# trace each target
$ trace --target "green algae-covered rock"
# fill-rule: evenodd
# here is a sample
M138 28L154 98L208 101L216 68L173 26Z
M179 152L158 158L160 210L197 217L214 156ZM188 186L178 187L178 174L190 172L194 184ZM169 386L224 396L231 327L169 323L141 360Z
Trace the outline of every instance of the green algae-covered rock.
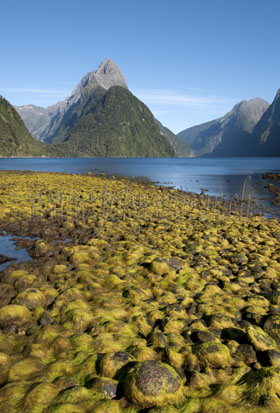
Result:
M40 383L30 387L31 388L27 394L25 398L24 405L24 411L35 413L39 413L43 412L46 407L49 406L58 393L59 389L55 384L47 383Z
M111 399L115 398L117 393L117 391L118 381L112 379L107 377L103 377L95 380L92 388L93 390L98 392L98 393L102 394L102 398Z
M11 285L3 283L1 283L0 296L0 307L4 306L9 304L10 300L16 295L16 291Z
M251 370L241 378L237 384L241 387L242 391L242 398L244 402L250 403L253 405L263 405L264 398L268 393L272 394L277 395L278 403L274 403L275 411L279 411L279 401L278 397L280 396L280 369L273 367L264 367L257 370Z
M23 305L24 306L31 310L37 307L44 307L46 300L44 295L39 289L35 288L29 288L24 291L18 295L14 301L15 304Z
M157 406L162 406L166 404L179 402L181 400L183 392L182 381L178 373L169 365L159 362L150 360L141 363L137 363L133 369L129 371L125 381L125 397L132 403L142 408L147 408Z
M178 411L175 407L168 405L170 406L158 407L151 409L149 409L149 413L178 413Z
M6 382L8 377L9 370L11 362L9 355L8 355L5 353L0 352L0 385Z
M68 389L67 389L60 392L55 400L56 403L78 403L82 401L87 400L93 397L92 392L88 389L84 387L80 386L74 386Z
M273 349L277 346L275 342L263 329L259 327L254 325L251 325L246 328L246 332L249 340L254 347L257 351L263 351Z
M66 319L63 324L65 328L68 328L81 333L88 329L92 323L94 318L91 312L86 309L78 308L74 308L66 313L65 318Z
M211 398L204 398L201 402L201 408L198 412L205 413L219 413L223 412L230 413L245 413L249 410L246 409L241 406L235 407L237 406L230 406L228 402L228 401L219 399L214 397L209 397ZM254 413L258 413L255 410Z
M268 317L264 324L264 329L270 336L276 340L280 340L280 315L278 314Z
M0 412L7 413L11 413L9 412L15 413L23 411L22 406L25 397L27 393L31 386L30 381L19 381L21 382L9 383L0 389Z
M44 367L40 360L36 358L28 357L24 359L19 361L13 365L10 369L9 374L9 381L31 380L37 377L41 374L43 373L43 369Z
M188 398L184 404L181 411L183 413L199 413L200 411L200 399L198 398Z
M10 325L22 326L26 323L31 320L31 313L25 306L13 304L12 305L8 305L1 308L0 311L0 326L2 327L6 327Z
M219 399L225 400L229 403L237 403L241 400L242 396L242 389L238 386L234 384L224 384L219 386L214 396Z
M79 406L78 404L70 403L58 403L51 406L51 407L47 409L47 413L85 413L83 406Z
M101 375L105 376L106 377L113 378L122 367L131 362L135 361L135 358L128 353L126 352L114 352L112 353L107 353L103 358L100 364L100 369Z
M198 346L196 353L199 360L202 365L206 367L207 366L214 368L225 368L231 366L231 359L230 352L228 347L218 342L207 342Z
M93 410L90 411L93 413L121 413L121 409L118 401L114 400L99 400L101 401L97 402L93 409Z

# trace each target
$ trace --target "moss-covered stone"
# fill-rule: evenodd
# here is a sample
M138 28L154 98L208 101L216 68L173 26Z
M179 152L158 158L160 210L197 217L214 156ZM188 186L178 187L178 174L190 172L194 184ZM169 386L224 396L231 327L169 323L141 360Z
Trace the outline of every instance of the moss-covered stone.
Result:
M29 310L24 306L20 305L12 304L2 307L0 310L0 325L2 328L11 325L22 326L31 320L31 314Z
M9 370L11 364L11 360L10 357L6 353L0 352L0 385L1 385L6 382L7 382Z
M253 405L263 405L263 399L268 393L277 395L279 398L280 392L280 369L272 367L266 367L256 370L251 370L240 379L238 383L241 387L242 391L242 400ZM276 412L278 409L278 403L276 403L274 407L276 407Z
M59 392L59 388L55 384L47 383L41 383L36 385L31 387L31 388L26 395L24 402L24 406L23 407L24 411L38 413L42 413L51 403L55 398Z
M111 399L115 398L117 394L117 391L118 381L107 377L103 377L95 380L92 388L95 392L96 391L102 395L102 398Z
M133 356L126 352L115 352L113 353L107 353L103 358L101 361L100 366L100 372L103 376L111 378L115 377L120 369L124 366L136 360Z
M2 274L0 286L0 327L0 361L1 369L0 408L6 413L17 413L34 407L36 413L65 412L89 413L97 409L118 409L126 413L138 413L140 409L201 413L228 411L252 413L269 413L278 409L279 328L279 246L274 235L279 229L279 222L258 217L240 218L238 214L222 215L225 206L218 201L214 210L208 207L212 201L203 197L129 181L78 175L11 172L0 171L0 230L39 238L38 246L42 241L42 251L32 252L34 261L17 265L18 270L6 269ZM129 382L129 369L137 375L142 365L153 360L156 366L166 362L180 383L178 392L164 391L164 374L147 388L153 390L158 385L158 394L151 407L145 407L153 396L144 394L132 377ZM130 383L135 382L137 401L128 401L122 395ZM22 310L26 316L7 311L7 307ZM31 215L30 200L34 198L33 219ZM58 393L53 399L52 386L56 387ZM25 239L22 246L36 243ZM180 391L187 397L181 404Z
M142 408L146 408L156 406L163 406L164 404L173 403L180 401L182 397L183 391L181 378L175 370L170 366L163 363L152 361L147 361L142 363L138 363L127 375L125 383L125 397L131 402Z
M98 402L97 402L94 407L92 411L92 413L121 413L121 408L119 402L115 400L102 400Z
M229 349L224 345L218 342L207 342L198 346L196 350L196 354L201 364L206 367L207 366L215 368L225 368L230 366L232 362Z
M43 374L44 368L43 364L41 363L39 359L30 357L19 361L13 365L10 369L9 374L9 381L15 381L30 380L34 379Z
M254 325L251 325L247 327L246 332L247 335L249 340L254 347L257 351L263 351L273 349L276 347L276 344L272 337L269 336L263 329L259 327Z
M18 304L26 307L31 310L32 310L37 307L44 307L45 303L46 303L46 299L44 295L39 289L35 288L28 288L23 292L17 295L16 299L14 301L15 304Z

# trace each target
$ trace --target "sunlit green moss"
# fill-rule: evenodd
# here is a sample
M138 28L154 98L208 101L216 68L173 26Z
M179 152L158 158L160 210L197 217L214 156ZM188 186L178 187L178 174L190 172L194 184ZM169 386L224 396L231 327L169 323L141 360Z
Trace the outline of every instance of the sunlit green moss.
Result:
M6 412L62 413L117 412L136 413L147 407L153 412L203 413L213 412L264 413L279 410L278 368L280 360L278 307L280 303L279 279L280 275L278 231L280 222L259 217L241 218L236 211L230 215L225 204L204 197L124 179L117 180L104 177L44 173L0 172L1 207L0 212L0 229L20 235L29 235L39 239L27 241L33 261L8 268L1 274L0 341L0 407ZM136 378L143 363L163 363L180 384L175 392L165 393L163 381L157 395L143 395ZM151 369L147 379L151 381L150 390L157 384L157 374ZM246 360L246 350L252 357Z

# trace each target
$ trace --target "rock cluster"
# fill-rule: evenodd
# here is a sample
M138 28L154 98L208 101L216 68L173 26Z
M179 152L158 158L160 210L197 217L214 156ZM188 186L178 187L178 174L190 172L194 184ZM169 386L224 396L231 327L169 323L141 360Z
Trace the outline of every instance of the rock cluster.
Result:
M217 203L210 209L209 199L140 183L89 176L28 173L1 173L0 188L2 207L0 213L2 229L16 234L39 236L39 240L30 241L28 245L34 261L9 266L0 275L0 410L6 413L27 412L37 413L172 412L201 413L226 412L257 413L280 412L280 332L280 293L279 280L280 272L279 223L276 219L266 220L260 216L241 217L234 211L229 215L225 204ZM39 189L34 199L34 183Z

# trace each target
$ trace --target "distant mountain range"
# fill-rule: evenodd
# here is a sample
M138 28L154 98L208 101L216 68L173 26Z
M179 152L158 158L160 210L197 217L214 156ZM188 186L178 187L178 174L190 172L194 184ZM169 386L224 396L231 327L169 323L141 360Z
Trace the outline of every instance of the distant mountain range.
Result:
M23 119L30 132L36 139L53 145L60 150L65 145L65 156L70 156L74 151L77 156L192 156L193 152L184 142L155 119L149 109L128 90L126 81L118 66L109 59L105 59L97 70L86 74L71 94L65 100L47 108L43 108L32 105L15 107Z
M177 136L190 146L194 152L195 156L220 157L266 156L280 156L280 91L278 91L274 100L271 105L263 99L257 98L247 101L243 101L233 107L234 108L223 117L206 123L189 128L179 133Z
M176 135L156 120L149 109L129 91L126 81L118 66L109 59L105 59L95 71L87 73L69 96L64 100L46 108L29 105L15 107L16 111L4 98L0 97L0 156L47 156L62 157L109 156L160 156L164 157L183 156L231 157L236 156L280 156L280 89L271 105L261 98L240 102L224 116L206 123L189 128Z

